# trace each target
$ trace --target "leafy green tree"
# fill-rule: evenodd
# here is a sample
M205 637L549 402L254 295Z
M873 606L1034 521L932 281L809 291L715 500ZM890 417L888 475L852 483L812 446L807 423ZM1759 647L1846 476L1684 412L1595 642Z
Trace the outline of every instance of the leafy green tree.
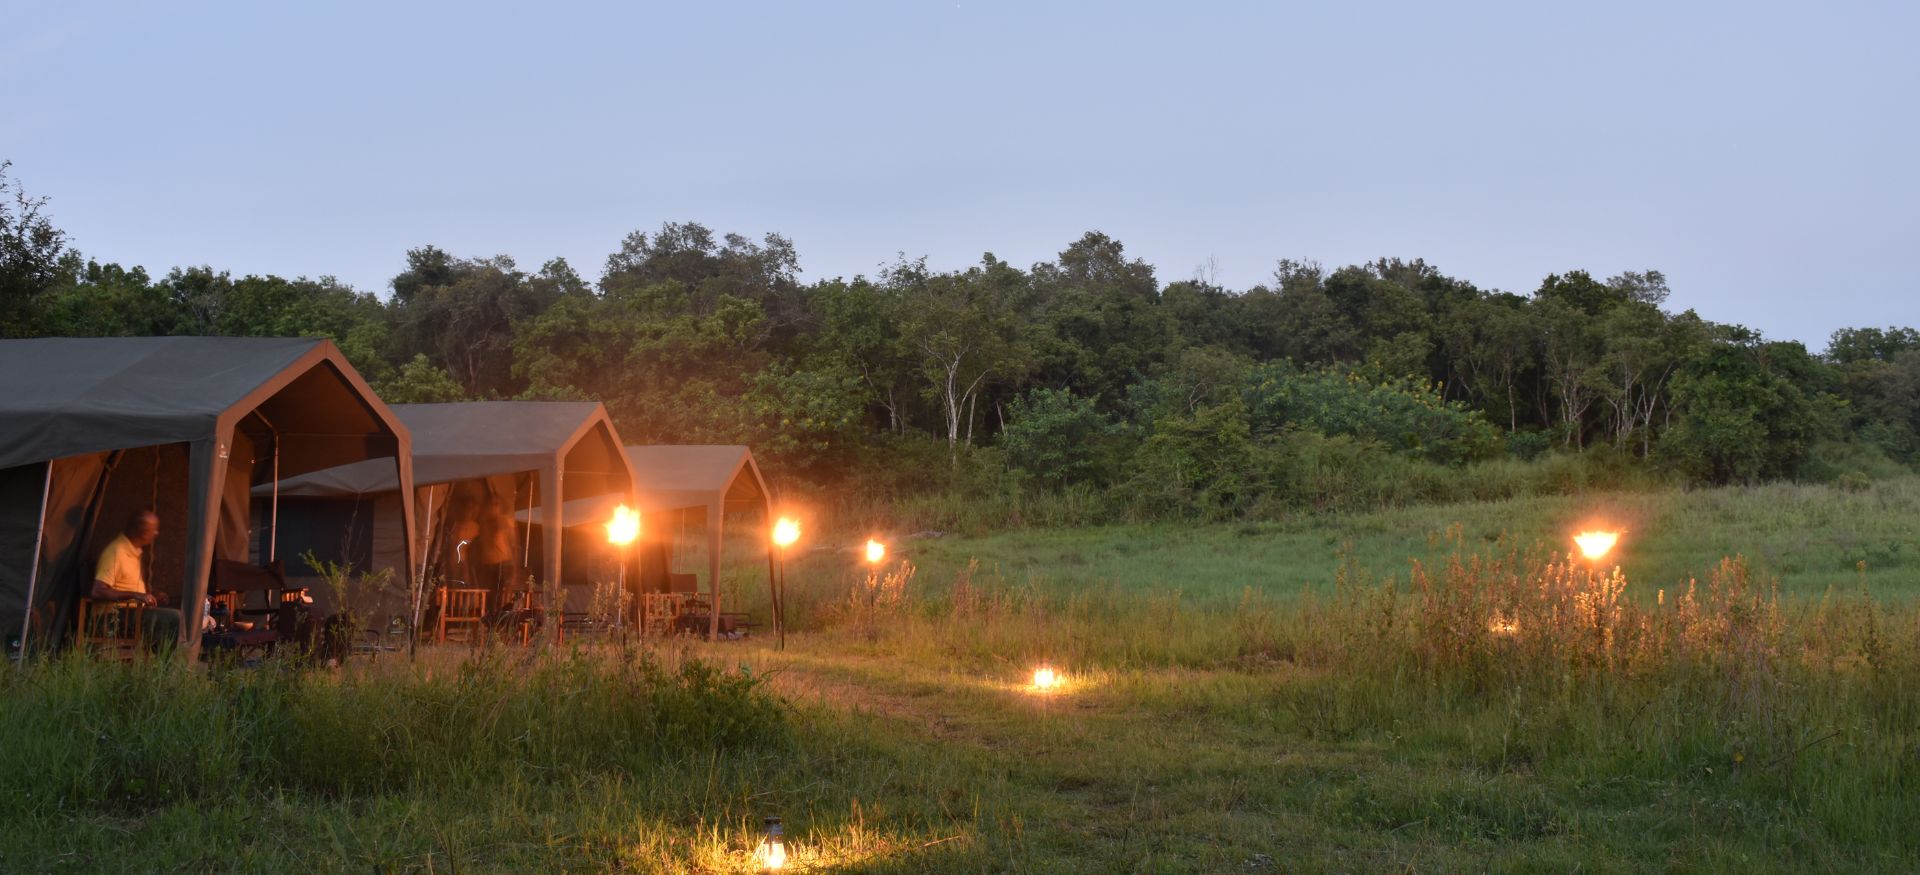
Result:
M1662 445L1679 468L1697 481L1714 484L1740 483L1790 476L1801 463L1815 439L1832 433L1839 405L1824 397L1812 397L1789 377L1805 356L1803 348L1795 355L1798 344L1764 344L1750 334L1738 334L1715 343L1676 379L1673 393L1678 419Z
M1320 371L1301 371L1285 361L1258 366L1248 373L1242 389L1250 428L1257 437L1274 436L1289 428L1302 428L1328 435L1349 435L1376 441L1398 453L1447 465L1491 457L1501 447L1497 429L1478 411L1458 402L1449 402L1419 377L1385 379L1353 369L1336 367Z
M792 243L778 234L767 234L758 244L737 233L716 238L713 232L698 223L666 223L652 236L637 231L627 235L619 250L608 258L601 281L602 292L610 294L676 282L687 294L687 304L696 314L712 311L723 297L752 302L766 315L763 326L768 336L760 339L780 350L815 323L798 282L798 255Z
M1519 410L1520 382L1523 375L1535 366L1534 348L1540 328L1525 299L1511 294L1472 299L1449 309L1441 331L1454 370L1484 410L1503 412L1509 423L1508 432L1518 431L1520 426Z
M47 335L85 337L148 336L172 333L176 322L175 312L166 289L153 283L143 268L126 269L117 264L102 264L89 260L71 272L75 282L44 300L42 329Z
M1248 334L1247 344L1258 358L1269 360L1284 358L1303 364L1350 363L1360 360L1363 340L1358 326L1328 294L1323 285L1325 271L1316 263L1281 259L1276 266L1273 285L1256 287L1238 298Z
M408 252L408 268L393 279L393 342L402 357L423 353L435 365L452 374L468 397L510 397L525 389L525 382L515 376L513 346L517 323L537 317L562 297L571 278L566 274L528 277L506 256L472 260L455 259L431 246Z
M1577 298L1543 295L1533 304L1539 319L1538 352L1546 397L1542 412L1545 419L1556 424L1564 446L1584 449L1588 414L1598 395L1595 386L1604 382L1601 361L1605 351L1604 340L1593 315L1581 306Z
M375 392L387 403L440 403L467 400L463 388L453 376L431 362L425 354L416 354L413 359L404 364L389 378L374 385Z
M1019 271L987 253L979 265L957 274L927 273L923 262L905 262L889 270L883 281L901 298L899 327L904 343L917 354L925 395L935 405L951 455L962 445L972 445L979 396L996 381L1011 382L1020 378L1033 363L1034 339L1028 279Z
M63 258L67 241L66 234L53 226L45 211L49 198L30 196L14 181L8 179L11 161L0 161L0 338L32 336L38 332L39 311L45 298L66 282Z
M1153 377L1130 387L1126 407L1132 422L1139 427L1146 428L1163 418L1180 415L1191 416L1200 408L1221 404L1241 393L1252 363L1245 358L1221 347L1194 347L1185 349L1157 370Z
M1637 435L1642 456L1650 452L1655 418L1669 402L1668 389L1671 378L1698 353L1708 337L1704 323L1692 311L1671 318L1651 304L1633 300L1615 306L1600 317L1597 328L1602 339L1603 353L1591 377L1594 390L1610 408L1614 446L1624 449Z
M1838 368L1837 391L1848 401L1851 431L1864 440L1880 447L1891 457L1911 465L1920 464L1920 332L1910 328L1881 328L1843 329L1835 333L1824 357Z
M753 376L741 407L747 418L740 431L757 452L779 464L784 470L821 483L845 474L852 461L852 451L863 439L863 416L867 394L861 379L852 369L831 361L820 361L805 370L790 362L779 362Z
M1830 361L1843 366L1872 362L1891 362L1903 353L1920 350L1920 331L1907 327L1872 328L1842 328L1832 335L1826 355Z
M1108 474L1105 454L1117 432L1117 425L1090 399L1076 396L1069 390L1054 390L1041 388L1015 399L1009 410L1009 422L999 438L1011 466L1030 475L1046 486L1057 488L1067 484L1105 481Z
M1108 404L1118 403L1126 387L1142 378L1176 344L1174 315L1159 305L1159 288L1152 267L1137 259L1128 260L1121 242L1094 230L1061 251L1055 261L1034 265L1031 285L1051 333L1039 350L1044 359L1037 364L1037 381L1044 385L1067 389Z
M1223 403L1200 408L1189 414L1170 415L1155 423L1151 432L1132 455L1123 492L1137 508L1152 516L1173 513L1214 518L1238 513L1258 496L1266 479L1256 462L1259 453L1251 432L1246 405L1236 396Z
M882 287L861 277L851 282L836 280L820 283L811 290L813 307L819 315L820 327L811 340L809 355L828 357L844 363L859 375L869 404L881 411L887 432L900 434L910 425L919 365L917 354L898 329L907 317L901 311L903 298L893 289Z

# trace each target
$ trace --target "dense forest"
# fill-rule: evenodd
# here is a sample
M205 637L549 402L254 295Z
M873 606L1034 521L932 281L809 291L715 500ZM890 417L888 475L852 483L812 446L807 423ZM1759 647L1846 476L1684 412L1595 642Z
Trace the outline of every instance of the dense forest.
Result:
M685 222L628 235L591 281L559 258L527 271L510 256L461 257L430 245L411 250L383 295L321 279L233 275L213 267L175 267L162 276L81 254L51 218L47 199L26 194L0 164L0 337L185 334L331 337L390 403L495 398L604 400L629 442L747 442L792 491L884 498L936 495L1010 516L1224 517L1657 482L1717 484L1780 478L1857 481L1920 464L1920 334L1908 327L1840 330L1823 352L1668 308L1669 284L1656 269L1602 278L1577 269L1549 276L1527 294L1481 289L1415 257L1330 268L1308 261L1280 260L1267 284L1227 290L1203 276L1167 281L1108 235L1090 231L1048 261L1022 268L985 253L974 267L945 272L904 256L874 275L801 282L798 250L778 233L754 239Z

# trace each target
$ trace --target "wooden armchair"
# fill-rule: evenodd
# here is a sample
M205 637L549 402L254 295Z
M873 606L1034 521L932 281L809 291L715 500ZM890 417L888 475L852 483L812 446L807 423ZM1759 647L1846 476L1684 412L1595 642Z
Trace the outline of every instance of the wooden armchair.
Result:
M118 600L106 601L83 597L78 604L76 635L77 645L85 652L109 659L129 661L137 657L142 651L142 632L146 607L141 602L132 600Z
M438 616L436 621L434 638L437 643L443 643L449 639L450 634L469 644L477 643L484 634L488 591L484 589L470 588L454 588L443 586L438 591Z
M522 589L510 593L505 597L506 607L501 622L503 629L513 635L518 644L525 646L532 642L534 633L546 620L546 612L538 592L531 589Z
M655 593L642 593L641 632L642 636L663 636L672 633L674 623L691 594L679 592Z

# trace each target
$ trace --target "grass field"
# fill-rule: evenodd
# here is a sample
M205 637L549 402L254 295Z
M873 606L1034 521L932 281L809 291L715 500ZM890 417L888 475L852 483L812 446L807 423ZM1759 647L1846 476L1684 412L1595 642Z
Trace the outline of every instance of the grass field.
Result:
M623 653L438 652L335 672L197 672L65 662L14 673L0 690L0 815L0 868L9 871L753 871L750 851L762 815L785 817L798 870L882 872L1643 871L1914 871L1920 862L1920 601L1920 481L1904 479L1853 491L1794 486L1584 499L1539 499L1249 525L1119 527L900 540L911 574L894 564L870 583L849 552L819 549L794 563L791 608L800 625L782 652L759 640ZM1554 560L1570 527L1600 517L1627 528L1618 578ZM1026 679L1043 660L1067 676L1062 691L1036 695ZM744 562L729 578L747 594L762 585Z

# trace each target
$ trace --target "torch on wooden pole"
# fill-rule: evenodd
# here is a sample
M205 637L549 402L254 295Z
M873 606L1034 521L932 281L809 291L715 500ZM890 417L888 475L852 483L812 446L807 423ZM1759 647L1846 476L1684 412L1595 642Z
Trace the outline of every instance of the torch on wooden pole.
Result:
M625 581L629 553L628 548L641 534L641 516L636 512L623 504L617 507L613 517L606 525L609 542L618 548L618 569L616 579L617 589L613 599L615 610L614 624L619 633L622 650L626 645L626 629L624 621L626 610L627 591Z
M795 519L783 516L776 521L771 534L771 539L778 555L776 581L774 588L772 612L776 632L777 648L783 650L785 627L784 596L786 589L786 575L787 553L800 537L800 525Z

